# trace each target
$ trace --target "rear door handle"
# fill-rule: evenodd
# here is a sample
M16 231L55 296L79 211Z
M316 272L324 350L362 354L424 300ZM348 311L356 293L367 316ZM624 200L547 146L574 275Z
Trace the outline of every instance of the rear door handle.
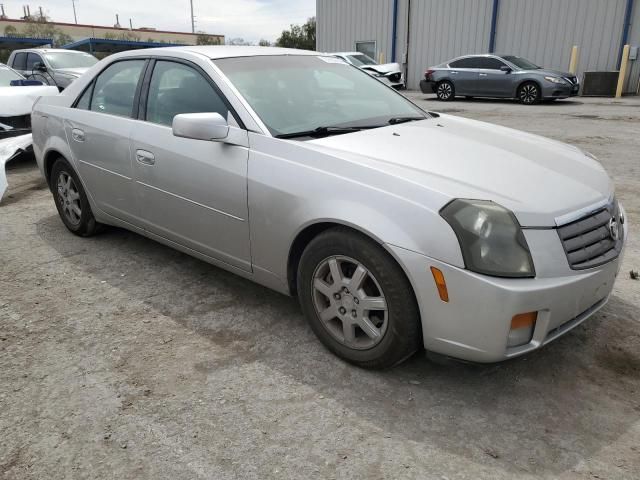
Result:
M457 74L460 72L456 71L451 71L451 74Z
M85 140L85 132L77 128L73 128L71 134L72 137L74 141L79 142L84 142Z
M136 159L139 163L147 165L154 165L155 163L155 158L154 154L145 150L136 150Z
M485 73L479 73L479 76L486 76L489 74Z

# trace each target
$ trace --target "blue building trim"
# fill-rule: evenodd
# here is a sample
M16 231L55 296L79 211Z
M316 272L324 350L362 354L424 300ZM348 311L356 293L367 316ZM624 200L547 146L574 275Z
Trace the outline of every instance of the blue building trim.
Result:
M163 47L184 46L184 44L152 42L96 38L86 38L63 46L60 48L75 50L81 50L93 53L97 51L109 52L110 51L120 51L136 49L157 48Z
M490 32L489 47L489 53L494 53L495 49L496 30L497 26L497 21L499 9L499 0L493 0L492 12Z
M396 57L397 35L398 9L398 4L399 0L394 0L393 5L393 14L392 37L392 46L391 59L392 63L396 63Z

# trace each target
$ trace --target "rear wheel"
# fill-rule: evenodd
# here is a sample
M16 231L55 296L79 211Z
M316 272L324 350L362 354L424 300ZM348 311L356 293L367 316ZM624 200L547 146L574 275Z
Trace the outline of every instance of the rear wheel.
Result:
M76 173L67 161L60 157L53 165L50 178L50 184L57 210L65 226L73 233L80 236L90 236L96 233L99 229L101 225L95 219L92 213L86 194Z
M518 93L518 100L523 104L527 105L531 105L539 103L541 96L541 92L539 87L536 83L532 82L527 82L520 86Z
M453 83L447 80L443 80L437 84L436 91L437 98L442 101L450 101L454 99L455 95L455 89Z
M359 234L344 228L335 228L323 232L308 245L301 257L298 274L298 289L301 306L312 329L326 347L340 357L359 366L369 368L383 368L392 366L403 361L419 349L421 345L421 333L418 307L410 284L399 265L378 244Z

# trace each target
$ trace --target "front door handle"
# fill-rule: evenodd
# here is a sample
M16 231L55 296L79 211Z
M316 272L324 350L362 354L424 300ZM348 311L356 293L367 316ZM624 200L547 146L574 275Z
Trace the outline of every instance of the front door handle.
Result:
M155 163L155 158L154 154L145 150L136 150L136 159L139 163L147 165L154 165Z
M451 74L457 74L460 72L456 71L451 71Z
M486 76L489 74L485 73L479 73L479 76Z
M80 129L76 128L73 128L71 134L72 137L74 141L79 142L84 142L85 140L85 132Z

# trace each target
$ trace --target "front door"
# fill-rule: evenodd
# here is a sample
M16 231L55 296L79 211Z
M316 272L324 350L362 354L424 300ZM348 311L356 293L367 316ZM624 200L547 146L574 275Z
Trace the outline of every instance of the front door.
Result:
M501 67L506 67L507 65L496 58L490 57L478 57L479 63L479 79L478 84L481 90L482 95L494 97L511 97L513 93L514 78L512 73L501 70Z
M246 131L240 129L222 95L204 72L184 61L156 60L150 79L146 99L141 106L141 120L132 132L131 143L132 161L135 167L136 190L141 209L144 228L152 233L216 259L247 271L251 271L247 195L248 140ZM174 116L179 113L216 112L228 119L236 143L244 146L211 141L189 139L174 136L171 127Z
M115 62L105 69L85 91L74 108L65 114L65 133L81 178L98 207L103 211L115 217L130 223L137 223L137 208L133 184L133 170L130 148L130 138L132 130L138 122L133 119L136 92L145 66L145 60L136 59Z

